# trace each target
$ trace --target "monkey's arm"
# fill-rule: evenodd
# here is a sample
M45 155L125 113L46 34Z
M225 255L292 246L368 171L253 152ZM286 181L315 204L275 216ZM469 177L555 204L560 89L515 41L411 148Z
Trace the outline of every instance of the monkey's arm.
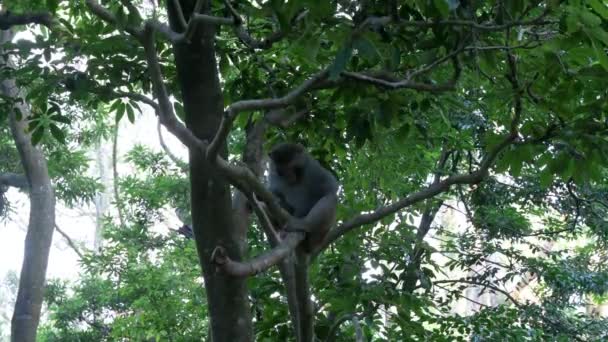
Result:
M330 193L318 200L305 217L301 218L296 218L287 223L285 230L288 231L293 231L311 233L319 233L323 235L327 232L333 223L334 223L337 205L337 195L333 193Z
M294 209L293 207L288 204L286 200L284 195L282 193L272 190L274 191L271 191L275 197L279 200L279 205L283 208L291 215L293 215L295 210Z

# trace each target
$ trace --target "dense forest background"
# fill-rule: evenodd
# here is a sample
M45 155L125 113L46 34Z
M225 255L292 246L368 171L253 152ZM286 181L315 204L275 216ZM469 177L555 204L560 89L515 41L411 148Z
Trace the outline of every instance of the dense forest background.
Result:
M0 233L24 256L17 272L8 272L0 287L0 338L13 341L368 341L603 340L608 330L606 315L608 216L608 5L602 0L466 0L266 0L115 0L109 1L5 0L0 3ZM340 180L338 220L308 264L294 253L304 233L277 234L272 222L290 222L266 188L267 152L276 142L299 142ZM69 277L46 277L48 269L68 268ZM21 229L26 231L22 242L6 238ZM2 249L3 266L17 257Z

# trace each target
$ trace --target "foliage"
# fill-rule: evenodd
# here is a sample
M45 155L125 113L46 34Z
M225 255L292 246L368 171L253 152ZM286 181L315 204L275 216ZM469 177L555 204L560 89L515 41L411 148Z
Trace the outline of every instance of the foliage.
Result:
M71 285L61 281L52 282L47 290L47 303L52 314L48 325L43 328L41 340L46 341L111 340L126 338L138 340L152 338L185 340L201 340L207 335L205 295L200 285L202 281L193 242L173 232L153 230L161 217L160 212L168 202L173 203L177 200L184 200L185 189L183 178L179 173L170 172L168 163L161 156L137 145L128 155L128 159L139 168L138 177L129 177L121 181L126 218L129 224L122 227L106 220L104 230L104 246L100 251L88 253L82 261L83 272L79 281Z

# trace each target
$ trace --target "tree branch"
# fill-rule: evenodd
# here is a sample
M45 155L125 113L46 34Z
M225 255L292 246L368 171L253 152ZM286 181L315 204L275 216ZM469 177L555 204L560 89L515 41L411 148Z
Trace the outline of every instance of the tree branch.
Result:
M139 39L141 39L141 35L142 33L140 28L133 27L129 26L123 26L119 21L114 14L105 8L95 0L86 0L86 5L96 16L117 28L121 27L127 32Z
M216 165L224 174L232 184L244 193L254 193L261 201L265 203L270 212L271 215L280 225L288 221L290 217L289 213L281 207L273 194L261 183L253 172L248 168L244 166L237 166L231 164L219 156L216 159Z
M528 20L518 20L507 22L502 24L490 23L479 23L473 20L463 20L455 19L435 21L415 21L393 20L391 16L369 17L366 19L370 25L381 26L389 24L394 24L399 26L425 28L436 26L460 26L467 27L483 31L500 31L514 27L521 26L541 26L559 23L557 21L544 19L551 9L547 8L538 17Z
M147 22L142 35L142 42L144 47L146 58L155 96L158 100L158 107L156 111L161 123L185 145L193 149L200 148L205 150L207 143L201 140L192 133L187 127L177 120L164 83L158 59L154 37L154 30L152 25Z
M141 15L139 11L132 1L128 0L120 0L121 3L128 9L130 13L134 14L140 21L141 19Z
M84 255L82 253L71 238L63 230L62 231L56 223L55 225L55 230L63 236L67 243L74 252L78 255L81 260L84 259Z
M24 175L20 174L12 173L8 172L6 173L0 173L0 185L3 185L13 187L20 189L25 190L29 189L29 184L27 179Z
M166 144L163 138L160 119L159 119L157 123L157 131L161 147L172 161L184 172L188 172L188 164L173 154Z
M216 247L212 254L211 258L215 263L219 267L225 272L233 276L246 277L254 275L263 271L280 262L292 252L305 237L305 233L289 233L276 247L261 255L246 262L233 261L226 255L226 251L221 247Z
M327 70L323 70L310 78L284 96L279 98L273 98L237 101L229 106L225 111L221 122L217 132L207 151L207 158L213 160L217 155L219 148L226 138L230 131L233 122L238 114L245 111L258 110L268 110L285 107L291 104L300 96L311 89L320 82L326 79L329 74Z
M152 107L153 109L158 110L159 107L157 103L153 100L142 94L130 92L117 91L113 91L112 94L117 97L122 97L127 98L144 103Z
M175 7L175 11L177 15L178 21L181 27L181 28L185 30L187 28L188 24L184 16L184 13L180 3L180 0L171 0L171 4Z
M478 282L473 280L461 279L454 280L437 280L433 282L433 284L454 283L462 283L467 284L484 287L484 288L488 288L497 292L501 293L507 297L512 303L518 307L522 306L518 301L505 290L501 289L494 285L488 283Z
M38 24L43 25L50 28L53 24L53 18L50 13L44 12L33 13L17 14L7 11L0 13L0 30L7 30L14 26L21 25L34 24Z
M264 118L270 124L278 127L285 128L304 117L312 111L308 107L295 113L289 116L286 116L285 110L273 110L267 113Z
M510 72L507 78L512 85L514 100L513 117L509 128L509 132L501 142L488 152L482 160L478 169L468 174L459 174L450 176L439 182L435 182L423 189L400 200L390 205L379 208L372 213L359 215L343 223L334 229L330 230L321 246L313 253L315 255L343 235L360 226L376 222L385 217L414 204L437 195L450 189L451 186L461 184L477 184L489 175L489 170L501 152L508 146L517 141L518 135L518 126L521 120L522 106L521 96L524 94L518 82L515 56L509 52L507 58Z
M114 199L118 215L119 220L121 227L125 228L125 221L123 212L122 207L122 203L120 199L119 185L118 162L118 143L119 123L116 123L113 134L112 157L113 184L113 191Z
M420 69L413 72L404 79L400 80L391 75L375 73L351 72L345 71L340 74L346 77L358 81L372 84L376 86L392 90L399 89L412 89L420 91L439 92L453 90L461 74L462 69L456 55L464 51L464 47L455 50L447 55ZM448 81L442 84L432 84L413 81L412 78L430 70L449 59L453 59L454 72L452 78Z

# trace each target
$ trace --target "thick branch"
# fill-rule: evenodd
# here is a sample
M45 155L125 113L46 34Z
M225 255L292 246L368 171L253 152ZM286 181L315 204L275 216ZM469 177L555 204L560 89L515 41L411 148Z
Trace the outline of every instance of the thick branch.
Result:
M244 111L257 110L268 110L285 107L291 104L300 96L328 77L328 70L323 70L310 78L284 96L279 98L274 98L251 100L245 100L236 102L229 106L226 111L232 116Z
M95 0L86 0L86 3L89 9L98 17L104 21L112 25L117 28L123 26L119 21L114 14L105 8ZM127 26L123 27L125 31L138 38L141 38L141 29L135 27Z
M141 20L141 15L139 11L132 1L128 0L120 0L121 3L128 9L130 13L134 15L140 20Z
M188 24L184 16L184 13L180 3L180 0L171 0L171 4L175 7L175 13L176 11L178 21L182 29L187 29L185 28L189 25Z
M156 112L162 124L186 146L193 149L198 148L206 149L206 143L198 138L186 127L178 120L175 114L166 89L161 72L154 40L154 28L147 23L142 37L148 68L153 86L154 93L158 100L158 108Z
M274 110L267 113L264 118L270 124L278 127L285 128L289 126L300 119L304 117L312 111L308 108L299 111L291 115L286 115L286 110Z
M0 185L3 185L18 188L24 190L29 189L29 184L27 179L24 175L13 173L0 173Z
M292 252L305 237L305 233L288 233L279 245L265 253L246 262L240 262L231 260L226 254L225 250L221 247L217 247L212 254L212 260L225 272L233 276L246 277L254 275L263 271L280 262Z
M0 14L0 30L7 30L14 26L20 25L35 24L40 24L49 27L51 27L53 23L53 19L50 13L44 12L34 13L16 14L9 11L6 11Z
M290 217L289 213L281 207L273 194L259 181L254 173L246 167L242 166L236 166L217 156L216 161L216 165L224 174L232 184L244 193L249 193L253 192L261 201L265 203L270 212L271 216L281 224L287 222Z
M244 100L236 102L231 105L226 109L218 130L213 140L209 146L207 153L207 157L211 160L215 159L220 146L225 140L230 131L233 122L238 114L245 111L258 110L268 110L285 107L293 103L300 96L311 89L320 82L327 78L328 74L328 70L323 70L310 78L284 96L279 98L273 98L250 100Z

